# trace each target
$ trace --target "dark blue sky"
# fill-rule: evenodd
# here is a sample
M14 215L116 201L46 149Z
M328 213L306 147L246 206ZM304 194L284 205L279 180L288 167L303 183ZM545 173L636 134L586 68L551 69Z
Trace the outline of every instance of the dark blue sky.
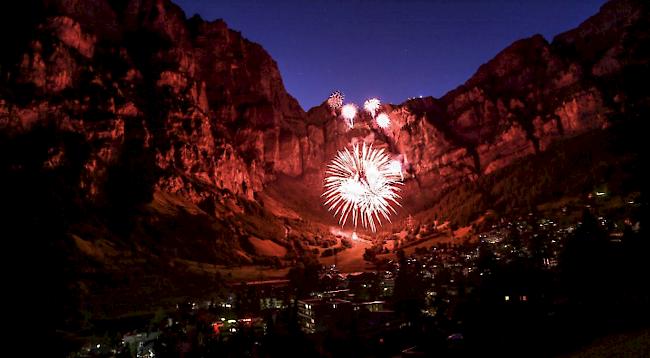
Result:
M557 34L575 27L581 22L597 12L604 0L525 1L451 0L440 1L412 0L232 0L175 0L190 17L197 12L207 21L222 17L231 28L242 32L245 37L262 45L278 63L286 88L306 110L323 102L333 90L341 90L346 96L346 100L361 104L367 97L378 96L383 102L400 103L410 97L424 95L440 96L463 83L483 64L515 40L540 33L550 40Z

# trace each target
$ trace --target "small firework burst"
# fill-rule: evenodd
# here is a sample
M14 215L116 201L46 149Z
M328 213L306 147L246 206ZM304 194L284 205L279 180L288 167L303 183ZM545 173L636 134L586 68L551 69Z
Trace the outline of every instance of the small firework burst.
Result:
M389 117L385 112L384 114L383 112L376 116L376 123L380 128L385 129L389 127L391 122Z
M334 216L339 216L339 222L343 227L350 216L355 228L360 220L362 226L376 232L376 223L381 224L382 217L390 222L390 214L395 212L392 204L399 205L398 185L402 184L401 168L397 171L388 155L381 149L376 149L363 143L363 145L354 144L351 152L347 149L340 151L328 167L324 184L325 191L322 195L325 199L325 205L329 211L334 211Z
M375 98L367 99L364 103L364 109L374 118L376 113L379 108L381 103L379 99Z
M354 128L354 120L357 114L357 107L354 103L349 103L344 105L341 109L341 114L344 119L350 128Z
M337 110L341 108L343 104L344 98L344 94L339 91L334 91L329 97L327 101L327 102L329 106L332 110Z

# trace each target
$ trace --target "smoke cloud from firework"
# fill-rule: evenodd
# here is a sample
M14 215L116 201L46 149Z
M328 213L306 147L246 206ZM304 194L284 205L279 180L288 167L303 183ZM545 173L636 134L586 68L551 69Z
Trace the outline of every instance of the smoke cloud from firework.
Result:
M400 175L402 182L404 179L402 168L402 163L398 160L392 160L390 164L390 169L393 173L397 173Z
M325 206L339 218L339 224L344 226L350 217L356 228L359 222L364 227L376 232L376 223L381 224L382 219L390 220L390 215L396 213L392 205L399 205L399 187L402 183L401 165L397 171L390 157L381 149L376 149L363 143L362 145L354 144L351 152L348 148L338 152L336 156L328 166L324 185L325 190L322 196L326 199Z

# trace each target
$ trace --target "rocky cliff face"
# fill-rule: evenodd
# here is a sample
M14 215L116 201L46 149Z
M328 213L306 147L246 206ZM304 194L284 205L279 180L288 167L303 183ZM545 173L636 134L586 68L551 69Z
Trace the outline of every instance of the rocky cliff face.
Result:
M57 316L43 321L54 329L82 330L85 313L111 318L150 307L153 298L186 297L221 284L219 264L291 265L318 241L334 234L325 225L336 225L320 203L324 165L341 149L360 139L382 147L403 164L405 179L401 215L439 213L472 219L478 211L504 207L513 202L528 206L527 191L543 192L551 186L522 171L546 166L514 166L518 159L538 153L547 160L558 151L553 142L611 126L649 113L650 41L648 5L641 1L621 0L607 2L596 16L550 42L539 36L517 41L484 65L467 82L440 98L421 98L381 107L391 118L391 127L380 130L367 114L361 114L352 130L324 104L304 112L284 87L276 64L260 46L247 40L221 22L190 18L168 0L31 0L14 3L24 11L0 11L0 44L0 193L3 209L3 252L11 256L11 272L36 273L31 277L17 276L20 288L12 291L50 298L35 305ZM509 189L509 170L520 168L518 190ZM575 177L592 175L592 160L573 171ZM564 178L565 165L556 165L550 178ZM578 151L601 143L582 139ZM624 161L619 167L638 166L636 161ZM462 202L451 210L442 203ZM609 165L616 154L601 157Z
M260 46L248 41L221 21L206 22L198 18L187 19L180 9L168 1L129 1L117 6L105 1L47 1L42 4L42 17L36 20L34 35L20 50L17 63L4 73L7 89L2 102L2 130L20 132L29 131L36 125L48 122L60 129L83 134L91 145L84 167L85 173L82 185L88 197L100 196L108 170L124 153L126 142L135 141L140 149L155 158L156 189L185 196L197 204L209 199L209 194L203 192L205 187L223 189L250 200L276 172L299 174L302 168L278 160L293 144L284 142L286 129L304 117L304 113L295 100L285 92L276 64ZM22 101L11 93L11 87L24 89ZM60 155L57 148L52 148L53 156Z
M482 67L464 84L440 98L413 99L396 106L386 105L382 108L389 114L392 124L388 130L382 130L373 125L368 117L362 117L353 131L355 136L387 145L397 158L401 158L408 172L408 177L417 183L418 189L443 190L459 183L492 173L523 157L544 151L556 140L575 136L589 131L608 127L629 109L631 98L647 104L647 93L633 77L647 75L648 53L641 49L649 44L647 26L649 22L648 7L638 1L613 1L604 5L599 13L586 21L576 29L557 36L551 43L539 35L515 42ZM337 121L323 107L307 113L311 121ZM333 146L324 145L327 158L334 154ZM336 143L334 147L340 146L345 143Z
M296 181L319 183L325 164L336 152L354 141L364 140L386 148L404 164L408 190L440 191L494 172L522 157L546 150L555 140L606 127L638 101L647 101L635 86L635 74L648 70L648 8L637 1L612 1L579 27L555 38L551 43L539 35L517 41L480 68L470 80L441 98L412 99L399 105L382 105L393 123L388 130L378 129L367 115L361 115L351 130L324 104L305 113L285 89L276 64L260 45L251 42L219 20L208 22L197 17L189 18L169 0L49 0L40 2L23 24L24 30L2 57L2 90L0 98L0 130L9 138L46 126L55 132L80 136L82 153L73 153L59 141L47 147L40 166L54 170L73 160L80 169L77 186L83 199L92 203L113 202L118 188L128 188L145 203L155 191L174 194L197 205L214 217L223 216L227 201L252 201L281 175ZM320 185L312 185L314 192L320 192Z

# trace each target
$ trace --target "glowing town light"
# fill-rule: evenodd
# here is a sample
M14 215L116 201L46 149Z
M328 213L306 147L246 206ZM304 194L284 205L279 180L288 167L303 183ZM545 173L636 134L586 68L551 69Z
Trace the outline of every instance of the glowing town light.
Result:
M374 118L376 113L379 108L381 103L379 99L375 98L367 99L364 103L364 109Z
M350 128L354 128L354 120L356 116L357 112L357 107L354 103L350 103L345 105L344 105L341 110L341 114Z
M376 222L380 224L382 218L390 221L389 215L394 212L393 204L399 205L398 185L402 185L402 176L391 167L391 158L381 149L376 149L363 143L363 145L354 144L351 152L347 147L344 151L339 151L328 167L324 184L325 191L322 195L326 200L324 204L329 210L334 212L334 216L339 216L339 224L344 226L350 216L355 227L357 227L359 220L363 227L376 231Z
M379 127L383 129L385 129L389 127L391 122L389 116L385 113L381 112L376 118L376 122Z
M329 97L327 101L328 104L331 109L336 110L342 107L344 99L344 94L339 91L334 91Z

